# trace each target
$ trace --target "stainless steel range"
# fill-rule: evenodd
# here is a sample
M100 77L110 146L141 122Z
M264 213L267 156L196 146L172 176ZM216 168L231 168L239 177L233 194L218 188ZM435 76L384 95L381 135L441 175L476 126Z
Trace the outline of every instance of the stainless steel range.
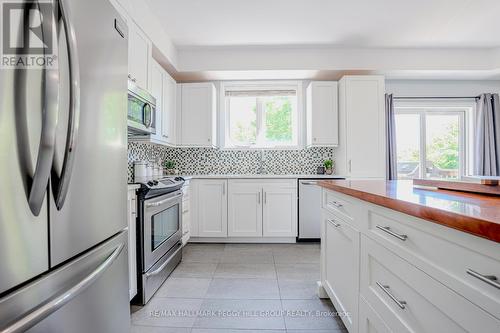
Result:
M182 259L182 193L180 189L184 183L184 179L180 177L171 177L162 179L145 181L140 183L141 187L137 192L138 211L137 222L138 293L131 302L135 304L146 304Z

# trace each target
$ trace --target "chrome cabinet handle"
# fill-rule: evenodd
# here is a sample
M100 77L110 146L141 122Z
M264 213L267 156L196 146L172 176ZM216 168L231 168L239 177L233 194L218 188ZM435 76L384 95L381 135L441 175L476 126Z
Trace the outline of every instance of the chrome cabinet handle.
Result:
M407 302L402 300L398 300L389 290L391 288L387 285L382 285L381 283L377 282L375 283L393 300L401 309L405 309L405 304L406 306Z
M498 279L496 276L492 275L484 275L477 272L471 269L467 269L466 273L498 289L500 289L500 283L494 281L498 281Z
M98 279L112 264L120 254L125 245L120 243L113 251L96 269L69 289L59 294L21 319L1 331L3 333L16 333L24 332L38 323L62 307L81 293Z
M264 204L267 204L267 196L265 190L264 193Z
M336 201L331 201L328 203L338 208L342 207L343 205L340 203Z
M390 235L395 237L402 241L406 241L408 237L407 235L401 234L396 233L391 230L390 227L386 226L375 225L377 226L375 227L385 232L386 233L390 234Z
M178 243L179 248L173 253L171 257L167 260L159 267L153 271L145 274L146 278L159 274L170 262L175 255L177 255L182 249L182 244L180 243Z
M69 130L66 140L65 154L60 179L54 178L54 188L56 192L54 194L56 207L60 210L63 206L68 192L73 167L74 163L76 142L79 124L80 106L80 75L78 53L75 31L71 22L68 18L70 17L67 6L63 5L65 1L60 1L61 13L64 26L68 51L70 84L69 122L68 126Z
M335 227L337 227L337 228L341 226L342 225L336 222L334 221L336 220L330 219L326 220Z

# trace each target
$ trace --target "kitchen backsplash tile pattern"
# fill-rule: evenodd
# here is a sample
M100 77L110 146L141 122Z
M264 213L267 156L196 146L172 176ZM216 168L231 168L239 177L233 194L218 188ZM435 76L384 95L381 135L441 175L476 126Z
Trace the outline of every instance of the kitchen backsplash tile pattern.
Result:
M146 143L128 142L128 171L129 181L133 180L133 161L140 160L154 161L159 159L162 161L171 160L176 162L176 167L181 174L255 174L259 172L262 157L262 172L270 174L315 174L317 167L322 165L325 159L333 159L334 148L325 147L317 147L298 150L267 150L263 152L255 150L223 150L211 148L172 148Z

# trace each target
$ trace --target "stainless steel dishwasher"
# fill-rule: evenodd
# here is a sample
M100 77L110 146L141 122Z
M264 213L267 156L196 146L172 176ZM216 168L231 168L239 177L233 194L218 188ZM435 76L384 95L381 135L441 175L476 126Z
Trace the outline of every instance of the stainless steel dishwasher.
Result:
M299 211L298 230L298 241L308 241L312 240L316 241L320 239L321 208L321 188L317 184L318 180L339 179L345 179L342 177L331 176L331 177L318 179L299 179L299 184L298 207Z

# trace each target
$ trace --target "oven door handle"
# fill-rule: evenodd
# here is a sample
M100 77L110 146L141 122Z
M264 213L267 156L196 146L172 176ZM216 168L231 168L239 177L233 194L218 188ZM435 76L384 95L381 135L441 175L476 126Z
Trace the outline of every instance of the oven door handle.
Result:
M178 247L178 249L171 255L169 259L165 261L162 265L153 271L151 272L147 272L145 275L146 278L150 278L150 277L158 274L170 263L171 259L172 258L176 256L182 249L182 243L177 243Z
M168 202L173 201L181 197L182 197L182 193L173 197L161 200L156 202L146 203L145 206L149 208L150 207L157 207L162 205Z

